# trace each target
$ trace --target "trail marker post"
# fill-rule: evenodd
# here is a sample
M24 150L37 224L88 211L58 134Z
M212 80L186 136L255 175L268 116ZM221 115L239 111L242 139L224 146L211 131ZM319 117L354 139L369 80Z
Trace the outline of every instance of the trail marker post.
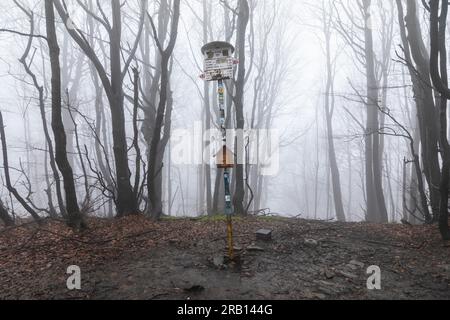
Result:
M225 208L224 212L227 218L227 228L228 252L230 260L234 260L233 228L232 221L233 209L230 188L230 169L234 168L234 155L227 147L227 132L226 123L225 100L225 89L224 80L230 80L233 76L234 66L236 62L232 55L235 50L233 46L226 42L211 42L202 47L202 51L204 58L204 73L201 77L207 82L218 81L218 102L220 114L219 123L222 134L222 148L216 156L216 161L218 169L224 169Z

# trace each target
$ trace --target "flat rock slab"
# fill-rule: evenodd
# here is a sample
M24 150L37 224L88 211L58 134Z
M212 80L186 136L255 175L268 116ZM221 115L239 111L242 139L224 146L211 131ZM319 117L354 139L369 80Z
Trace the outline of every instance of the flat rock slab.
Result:
M361 262L356 260L351 260L349 264L350 265L355 267L356 268L360 268L360 269L364 268L364 263Z
M339 270L338 269L337 273L342 276L348 279L357 279L358 277L357 275L347 272Z
M265 249L255 245L250 245L252 246L247 247L247 251L252 252L261 252L265 251Z
M213 264L217 267L219 268L224 266L225 264L225 260L224 256L220 255L222 256L215 256L213 259Z
M319 242L317 240L311 239L305 239L304 242L306 245L313 247L315 247L319 245Z
M272 235L273 231L269 229L261 229L256 232L256 236L257 240L268 241L272 240Z

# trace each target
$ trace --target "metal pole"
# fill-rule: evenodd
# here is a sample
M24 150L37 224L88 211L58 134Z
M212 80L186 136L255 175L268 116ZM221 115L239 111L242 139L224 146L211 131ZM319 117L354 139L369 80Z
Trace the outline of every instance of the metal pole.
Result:
M232 211L232 205L230 187L230 173L228 168L224 168L224 182L225 204L225 212L227 219L227 227L228 249L229 257L232 262L234 259L234 247L233 240ZM218 91L220 114L220 122L222 134L223 143L223 147L226 148L227 144L227 132L226 128L225 107L225 96L224 98L225 89L223 80L218 80Z

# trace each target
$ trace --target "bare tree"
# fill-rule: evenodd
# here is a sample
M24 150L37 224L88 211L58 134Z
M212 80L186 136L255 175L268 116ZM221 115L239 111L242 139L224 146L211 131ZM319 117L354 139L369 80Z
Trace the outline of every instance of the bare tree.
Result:
M95 143L94 143L96 159L98 167L98 172L105 186L101 192L108 192L108 216L113 216L113 203L117 197L116 193L117 191L116 182L113 174L112 173L113 169L111 166L109 158L109 150L107 146L109 145L109 138L105 111L103 97L103 89L97 72L94 64L90 61L89 66L90 74L94 86L95 94L95 127L93 131L95 138ZM94 38L98 32L98 24L96 28L95 21L92 15L88 15L86 20L89 36L88 41L91 47L95 49L95 43ZM94 1L90 0L87 5L90 11L94 11L93 2Z
M324 0L322 2L322 15L323 29L322 29L325 40L326 70L326 85L324 101L326 123L328 143L328 149L333 191L333 195L336 214L339 221L345 221L346 219L343 205L339 169L336 157L336 154L333 131L333 117L335 106L334 83L334 76L335 78L333 62L331 55L331 39L332 31L331 33L333 14L333 7L331 4L329 13L326 9Z
M35 15L32 10L26 9L22 4L17 1L14 1L21 11L25 13L30 22L30 33L24 53L19 60L23 67L27 75L31 78L33 86L34 86L38 93L38 101L40 114L45 138L48 150L49 161L53 177L58 205L62 216L66 217L66 210L63 199L61 189L61 184L59 172L56 163L52 139L49 131L45 107L44 86L39 83L36 75L31 66L33 61L34 53L32 58L29 57L32 49L35 31ZM53 208L52 193L50 183L48 183L48 189L47 193L49 201L49 206ZM54 209L49 210L52 214L56 214Z
M13 219L9 214L6 208L1 200L0 201L0 221L1 219L6 227L13 226L15 223Z
M365 23L364 28L364 38L366 66L367 92L367 106L366 141L366 179L368 199L368 220L376 222L387 222L388 218L383 191L382 182L382 171L380 157L380 140L378 132L379 128L378 101L379 96L378 87L375 70L375 55L373 45L373 39L371 5L371 0L363 0L363 7Z
M137 213L137 198L133 191L129 166L125 124L123 83L129 67L135 56L144 25L146 2L145 0L142 3L139 25L135 42L130 51L129 55L122 69L122 53L121 46L122 24L122 4L118 1L111 1L112 19L112 23L106 19L103 10L99 8L102 13L102 17L96 15L86 7L83 7L95 20L102 24L109 36L109 49L111 74L109 76L104 66L95 52L85 37L82 31L74 26L66 9L59 0L55 0L55 6L66 27L70 35L94 65L97 71L108 99L111 111L116 174L117 192L117 197L116 201L118 216L133 214Z
M63 90L67 90L72 101L72 107L74 107L78 100L78 95L83 76L83 67L85 64L85 56L82 52L70 51L70 37L67 32L63 32L63 37L61 53L61 84ZM72 168L75 168L75 159L74 155L76 155L75 138L75 128L76 122L73 121L73 116L76 120L77 113L72 113L71 115L69 108L65 107L70 103L66 100L66 96L63 96L63 103L64 101L62 112L63 121L67 137L67 153L69 162Z
M411 61L406 61L409 67L412 79L421 135L422 154L422 158L424 173L429 187L431 206L433 214L433 220L437 219L439 213L440 199L439 189L440 181L440 168L438 152L438 146L439 134L437 126L438 119L433 90L430 77L430 58L426 47L423 40L422 33L417 11L417 4L415 0L407 0L407 7L406 22L407 36L411 57ZM425 217L427 221L430 221L431 217Z
M388 222L388 217L383 190L382 179L382 168L380 152L379 115L378 107L379 95L379 85L376 74L376 55L374 49L372 18L372 0L358 1L356 10L358 11L359 19L354 16L352 12L341 3L341 7L349 23L345 23L338 12L336 22L336 29L345 41L352 49L356 59L364 69L366 81L366 97L365 102L367 113L365 128L365 170L366 200L367 204L366 219L373 222Z
M148 157L148 171L147 175L148 191L148 197L149 201L148 212L151 217L155 219L159 219L163 213L162 210L162 195L157 190L155 182L156 178L161 174L162 164L158 167L158 154L164 154L164 151L159 149L161 144L161 135L165 117L170 118L170 114L166 114L170 87L169 82L169 63L174 50L177 38L180 15L180 0L174 0L172 22L168 45L164 49L164 43L161 43L158 37L158 33L151 17L149 16L153 32L153 37L156 43L158 49L161 55L161 63L160 67L161 73L160 90L159 103L156 115L155 125Z
M202 27L203 35L203 42L208 43L210 39L209 34L209 30L211 27L211 18L212 14L211 9L211 1L204 0L202 1L203 11L203 23ZM206 198L206 206L207 214L210 216L213 212L212 208L213 204L211 184L211 167L209 163L206 163L204 167L205 180ZM205 120L205 130L208 131L211 129L211 112L210 89L208 84L205 80L203 90L203 97ZM207 150L209 142L203 147Z
M415 150L419 150L421 143L424 149L428 144L429 139L426 139L427 135L429 138L431 132L426 131L434 129L424 126L424 113L427 107L431 108L434 102L426 99L432 99L432 96L428 94L428 89L426 85L422 80L420 75L415 67L412 55L405 22L405 16L402 1L400 0L396 0L398 15L398 19L400 31L400 35L404 57L404 61L409 71L410 77L413 84L413 90L417 112L417 116L410 120L411 124L416 123L415 127L420 126L414 129L415 131L413 135ZM417 171L413 168L411 175L411 183L409 195L410 199L409 208L410 219L416 220L413 216L416 211L412 208L417 206L415 203L415 195L417 192L417 179L419 178L416 173ZM426 201L426 206L422 206L421 210L424 217L425 221L431 222L432 218L428 209L429 204ZM422 151L423 165L425 166L429 162L429 158L424 156ZM424 173L428 182L430 177L428 169ZM421 176L423 170L419 170ZM430 193L434 192L430 189Z
M8 190L14 197L35 220L39 222L41 219L37 212L33 209L30 205L20 194L16 188L12 185L10 175L10 170L8 156L7 142L6 137L2 111L0 113L0 135L2 147L3 159L3 165L5 178L6 186Z
M444 240L450 240L450 230L448 220L449 195L450 179L450 147L447 136L447 116L448 100L450 100L450 90L448 86L447 56L446 39L446 33L448 10L448 1L431 0L430 3L430 40L431 44L430 55L430 69L432 82L441 95L440 104L440 143L442 159L443 163L441 172L440 193L439 226L441 234ZM439 7L441 7L441 11L439 15Z
M55 142L55 159L59 169L63 177L63 181L66 198L66 205L68 224L75 229L83 229L85 226L78 204L73 172L67 157L66 142L66 136L62 116L61 72L60 63L60 51L56 32L53 0L45 0L45 9L47 36L47 44L48 42L52 79L51 77L52 105L52 126Z
M250 11L248 1L246 0L239 0L239 5L237 23L237 52L239 56L238 72L235 84L236 91L233 97L236 113L236 129L242 133L245 125L244 108L244 90L246 74L246 33L249 20ZM233 203L236 214L241 215L246 214L243 201L244 201L245 190L244 183L244 165L241 163L237 163L235 170L235 184ZM236 147L243 150L244 146L238 144ZM238 140L243 141L243 137L240 140L238 136ZM242 154L239 151L238 154Z

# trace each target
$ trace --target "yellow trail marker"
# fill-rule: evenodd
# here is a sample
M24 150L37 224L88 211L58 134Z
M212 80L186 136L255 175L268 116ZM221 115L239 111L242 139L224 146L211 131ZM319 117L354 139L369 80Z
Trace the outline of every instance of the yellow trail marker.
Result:
M227 226L228 244L228 252L230 260L233 261L234 259L234 252L233 233L232 219L231 215L228 215L227 218Z

